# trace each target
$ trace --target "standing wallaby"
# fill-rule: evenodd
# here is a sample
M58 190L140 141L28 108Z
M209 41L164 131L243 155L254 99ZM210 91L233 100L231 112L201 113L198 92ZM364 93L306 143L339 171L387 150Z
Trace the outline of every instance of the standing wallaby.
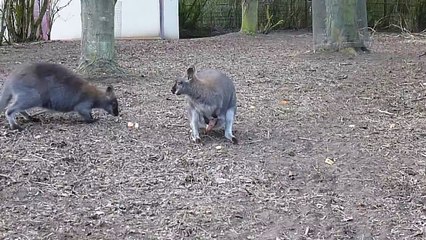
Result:
M195 72L195 68L192 66L187 69L187 73L185 77L177 79L171 90L173 94L180 95L182 94L187 96L188 112L192 134L192 139L197 143L202 143L199 134L199 129L204 125L207 132L213 129L221 128L225 127L225 137L230 140L235 144L239 143L233 135L232 128L237 107L236 104L236 94L234 85L231 79L221 72L216 70L211 69Z
M88 124L97 120L92 117L91 112L92 108L100 108L117 117L119 113L117 99L111 86L107 87L106 92L102 92L92 85L82 79L74 73L63 66L58 64L42 63L36 63L34 64L24 65L12 73L5 82L0 97L0 113L4 111L7 105L11 102L5 113L7 119L11 129L23 130L17 123L15 118L17 113L21 113L26 119L31 120L32 118L25 110L35 107L39 107L60 112L68 112L75 111L79 113Z

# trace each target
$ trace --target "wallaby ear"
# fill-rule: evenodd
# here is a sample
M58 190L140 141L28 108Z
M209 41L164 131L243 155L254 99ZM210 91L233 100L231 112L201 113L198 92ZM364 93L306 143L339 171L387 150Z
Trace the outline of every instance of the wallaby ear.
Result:
M108 86L106 90L107 93L113 93L113 91L114 91L112 86Z
M191 65L187 70L187 74L188 80L192 80L194 76L195 70L195 66Z

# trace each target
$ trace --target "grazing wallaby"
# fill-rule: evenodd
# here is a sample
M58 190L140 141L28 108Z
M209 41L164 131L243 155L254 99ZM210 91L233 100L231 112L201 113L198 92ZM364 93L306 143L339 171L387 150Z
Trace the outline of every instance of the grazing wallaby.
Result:
M239 143L233 135L232 128L237 107L236 104L236 94L234 85L231 79L221 72L216 70L210 69L196 72L194 67L192 66L187 69L187 73L185 77L177 79L171 90L173 94L180 95L186 95L188 106L188 112L192 134L192 138L195 142L200 143L199 129L204 125L207 132L219 128L225 128L225 137L230 140L235 144Z
M74 73L63 66L58 64L44 63L36 63L23 66L13 72L6 80L3 87L0 98L0 112L3 112L7 105L11 102L5 114L11 129L23 130L17 123L15 118L17 113L21 113L26 119L31 120L32 118L25 110L35 107L39 107L60 112L68 112L75 111L79 113L88 124L97 120L92 117L91 112L92 108L100 108L117 117L119 113L118 106L118 102L112 87L108 86L105 92L100 91L94 86L85 81Z

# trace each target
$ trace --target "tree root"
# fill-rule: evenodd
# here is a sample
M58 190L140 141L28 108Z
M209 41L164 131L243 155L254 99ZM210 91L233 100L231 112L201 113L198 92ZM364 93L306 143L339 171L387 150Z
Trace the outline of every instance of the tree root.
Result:
M126 74L125 70L120 67L116 62L111 60L106 60L96 59L93 61L82 61L79 66L78 69L79 72L84 75L100 75L98 74L107 75L124 75Z

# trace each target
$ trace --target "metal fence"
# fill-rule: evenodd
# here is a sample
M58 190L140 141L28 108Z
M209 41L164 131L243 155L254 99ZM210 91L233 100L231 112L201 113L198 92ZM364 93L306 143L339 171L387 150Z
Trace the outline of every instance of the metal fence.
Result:
M426 0L367 0L367 8L368 24L370 27L374 27L380 30L388 29L403 28L409 31L417 32L422 31L426 29Z
M380 30L398 27L404 28L410 31L423 31L426 27L426 0L367 0L368 24L371 27L375 27ZM270 3L270 13L273 14L273 21L284 20L283 24L278 27L282 29L289 29L310 28L312 25L312 0L264 0L259 0L259 28L266 23L266 5ZM241 0L209 0L205 6L198 26L200 27L223 30L234 30L239 28L241 24ZM194 0L180 0L186 2L191 2ZM322 0L313 0L314 1L324 1Z

